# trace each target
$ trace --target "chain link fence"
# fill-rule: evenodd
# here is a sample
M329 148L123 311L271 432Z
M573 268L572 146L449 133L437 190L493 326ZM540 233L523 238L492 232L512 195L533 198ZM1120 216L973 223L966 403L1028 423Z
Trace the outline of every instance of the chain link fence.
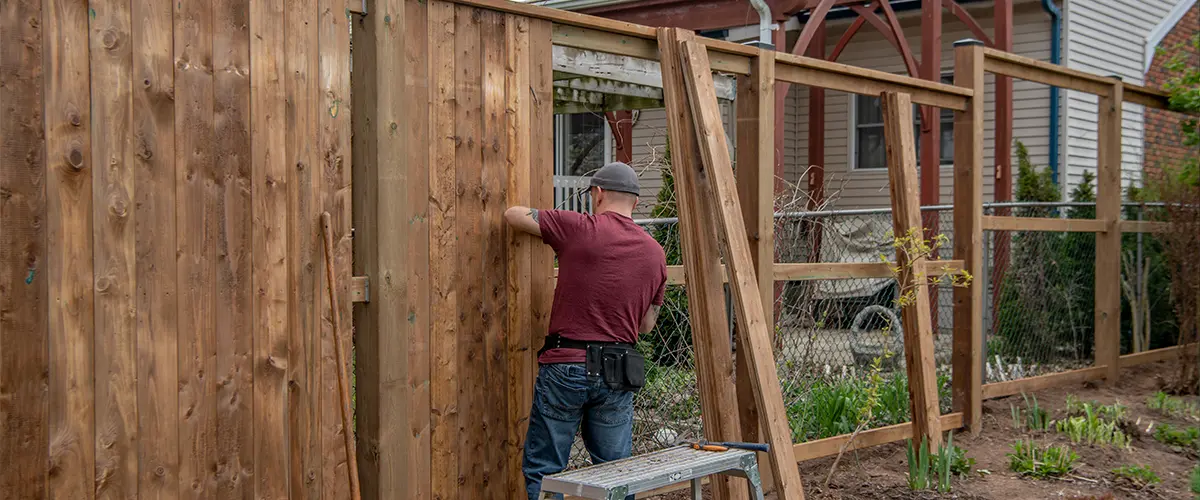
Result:
M774 355L795 443L850 433L860 424L869 429L908 421L910 412L901 333L892 323L900 317L894 303L899 288L893 278L777 281L774 305ZM1018 231L984 231L984 275L973 277L984 286L985 382L994 382L1064 371L1093 364L1093 336L1095 234ZM666 300L655 329L640 339L639 348L647 358L647 384L634 398L633 453L644 453L703 436L685 285L668 285ZM840 263L894 261L891 211L884 209L776 213L775 222L776 263ZM1134 290L1146 290L1151 316L1150 349L1171 346L1175 336L1160 248L1152 234L1125 234L1123 245L1128 261L1123 277ZM951 368L954 289L948 284L930 288L941 412L951 412ZM1009 203L985 205L985 215L1094 218L1094 203ZM946 240L936 252L939 259L951 260L954 239L952 206L935 206L922 208L927 240L942 234ZM669 265L682 265L678 219L670 217L637 221L665 248ZM1130 302L1123 292L1123 354L1132 347ZM586 465L590 458L579 440L572 453L572 467ZM736 334L731 299L726 291L731 345ZM1153 208L1129 206L1124 216L1135 219ZM887 353L875 382L870 381L873 361ZM860 410L873 400L871 419L864 424Z

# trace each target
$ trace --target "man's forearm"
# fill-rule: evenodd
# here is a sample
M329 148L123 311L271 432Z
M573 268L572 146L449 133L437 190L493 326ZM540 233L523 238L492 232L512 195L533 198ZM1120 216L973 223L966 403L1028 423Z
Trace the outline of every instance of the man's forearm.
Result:
M513 206L506 210L504 215L507 222L515 228L524 232L540 237L541 233L538 219L539 215L537 209L521 206Z
M647 334L651 332L656 324L658 315L661 308L661 306L652 304L643 317L640 326L640 334Z

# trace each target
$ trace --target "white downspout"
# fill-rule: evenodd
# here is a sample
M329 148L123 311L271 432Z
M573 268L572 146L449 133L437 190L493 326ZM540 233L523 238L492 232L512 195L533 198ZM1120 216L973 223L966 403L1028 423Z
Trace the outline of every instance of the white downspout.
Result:
M772 16L770 8L765 0L749 0L759 15L759 38L758 42L751 42L747 43L762 48L773 50L774 48L771 31L771 26Z

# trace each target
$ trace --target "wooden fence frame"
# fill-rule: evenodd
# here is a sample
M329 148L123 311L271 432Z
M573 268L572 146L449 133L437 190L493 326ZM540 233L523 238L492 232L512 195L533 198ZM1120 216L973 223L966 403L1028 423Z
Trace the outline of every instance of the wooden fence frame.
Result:
M1167 95L1154 90L989 49L970 39L955 44L955 83L950 85L699 37L692 42L702 46L712 71L734 74L739 78L737 107L739 164L735 177L754 276L771 276L775 279L755 281L766 317L772 317L773 281L893 277L887 266L877 263L848 264L836 263L789 264L773 262L773 147L767 132L773 125L774 83L784 82L868 95L880 95L886 92L908 94L912 102L950 109L955 112L955 143L976 146L956 148L954 183L955 240L953 260L923 264L931 275L945 265L966 270L973 276L982 276L982 236L985 229L1097 232L1097 366L1083 370L996 384L982 384L983 283L975 282L954 292L953 376L954 411L933 418L918 432L911 423L864 431L850 444L848 435L792 444L796 461L837 454L842 448L855 449L898 441L920 434L963 428L979 431L982 400L1075 381L1112 378L1118 368L1169 358L1179 347L1119 357L1117 323L1120 303L1115 273L1101 271L1116 268L1120 232L1163 232L1163 224L1119 221L1120 104L1125 101L1165 109ZM982 216L984 76L989 72L1102 95L1102 129L1108 139L1101 153L1098 218L1090 222ZM654 28L566 11L501 0L450 0L454 3L551 22L554 45L660 61L659 31ZM752 371L740 356L736 362L739 433L744 440L761 441L758 425L764 418L745 376ZM702 400L731 401L727 387L709 383L701 388ZM351 281L351 293L356 301L375 300L366 279L357 277ZM683 265L668 269L670 283L695 281ZM720 267L716 283L729 283L729 269ZM378 453L400 455L406 451L380 448ZM696 338L711 342L717 336L696 334ZM765 481L771 483L767 467L763 469ZM719 346L706 346L711 355Z

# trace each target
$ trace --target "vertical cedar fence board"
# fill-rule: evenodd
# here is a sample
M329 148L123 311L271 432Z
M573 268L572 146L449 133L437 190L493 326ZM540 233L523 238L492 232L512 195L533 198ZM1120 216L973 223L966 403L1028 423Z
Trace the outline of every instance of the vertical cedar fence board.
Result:
M658 60L656 29L505 0L370 0L364 17L331 0L216 1L211 7L159 0L103 1L11 0L0 11L0 139L0 464L0 490L22 497L342 498L348 490L331 329L318 214L327 210L334 219L336 291L343 319L353 317L357 450L367 498L521 497L520 460L537 367L534 356L547 328L554 285L553 254L549 247L504 228L501 212L510 204L553 205L552 44ZM752 257L736 265L778 278L830 271L769 263L770 152L772 81L877 95L885 91L908 93L914 102L956 110L955 142L982 144L983 76L986 72L1099 94L1103 138L1098 183L1097 283L1116 283L1120 232L1146 229L1117 221L1121 102L1165 109L1167 97L1158 91L977 46L956 47L955 87L699 37L713 69L744 76L739 105L739 146L759 144L758 156L745 155L761 177L738 171L744 230ZM1112 378L1120 367L1173 358L1179 347L1118 357L1117 288L1096 286L1097 363L1083 371L981 386L981 287L955 290L954 378L955 414L939 416L940 428L977 427L982 398L1095 378ZM1014 222L980 216L982 156L955 148L955 258L976 277L981 271L980 241L985 224ZM830 454L843 440L796 444L797 460ZM352 275L369 282L370 300L350 308ZM888 428L869 435L856 447L899 439L910 433ZM730 417L768 420L762 406ZM761 283L740 291L768 298L772 287ZM835 271L874 274L868 267Z
M519 498L525 494L520 457L532 398L537 334L548 319L552 258L533 237L513 233L503 221L503 212L512 204L547 206L552 198L552 112L550 22L447 1L383 0L367 4L369 13L355 24L354 107L356 114L355 271L368 277L371 300L356 307L355 324L360 368L357 423L362 482L366 498Z
M0 234L0 463L0 491L15 498L262 498L342 497L348 486L337 400L325 280L314 273L323 266L318 216L324 209L334 214L336 288L347 305L350 279L350 112L349 21L343 6L312 0L181 2L150 0L77 2L20 0L0 8L0 106L6 117L0 121Z

